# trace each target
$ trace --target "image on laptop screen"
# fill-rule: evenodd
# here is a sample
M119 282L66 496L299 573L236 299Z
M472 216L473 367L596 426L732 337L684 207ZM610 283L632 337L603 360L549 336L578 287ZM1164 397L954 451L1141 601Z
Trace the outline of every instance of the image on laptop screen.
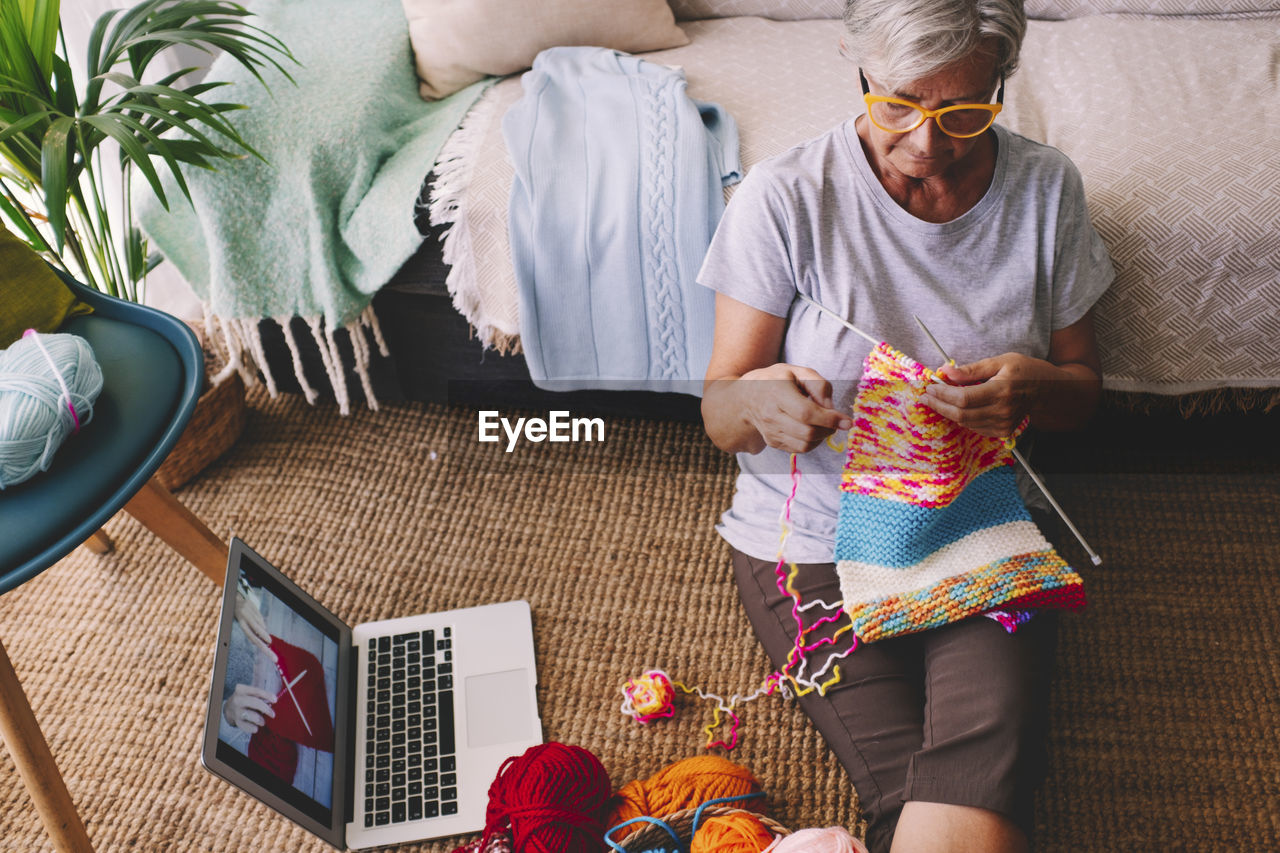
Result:
M294 596L255 568L250 560L241 559L217 737L217 757L322 824L332 824L334 780L334 729L339 638L331 626L308 616L308 612Z

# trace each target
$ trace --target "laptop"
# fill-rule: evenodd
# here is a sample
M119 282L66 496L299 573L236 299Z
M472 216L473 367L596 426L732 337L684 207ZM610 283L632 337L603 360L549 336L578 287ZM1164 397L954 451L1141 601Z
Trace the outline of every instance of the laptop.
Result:
M239 539L232 539L200 759L209 770L340 849L374 847L482 831L490 786L504 760L542 742L530 610L527 602L517 601L347 626Z

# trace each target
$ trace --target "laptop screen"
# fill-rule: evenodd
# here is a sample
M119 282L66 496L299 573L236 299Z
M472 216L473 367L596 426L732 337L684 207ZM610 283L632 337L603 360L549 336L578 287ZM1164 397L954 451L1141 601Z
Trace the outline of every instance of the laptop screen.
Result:
M341 759L347 738L336 737L337 725L346 723L345 708L339 702L339 672L347 665L340 652L343 643L350 644L350 634L336 619L236 539L232 547L205 738L204 762L212 770L328 840L345 819L342 790L335 782L347 763ZM335 792L339 818L335 820Z

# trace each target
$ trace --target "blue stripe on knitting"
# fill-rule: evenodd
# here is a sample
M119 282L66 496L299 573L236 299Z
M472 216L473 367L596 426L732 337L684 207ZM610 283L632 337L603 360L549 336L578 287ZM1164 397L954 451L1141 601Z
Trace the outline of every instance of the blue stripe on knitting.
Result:
M896 568L912 566L937 550L974 532L1017 520L1031 520L1018 491L1014 469L1010 466L1000 466L977 476L949 506L940 508L929 508L899 501L866 496L853 492L842 492L835 542L835 560L849 560Z

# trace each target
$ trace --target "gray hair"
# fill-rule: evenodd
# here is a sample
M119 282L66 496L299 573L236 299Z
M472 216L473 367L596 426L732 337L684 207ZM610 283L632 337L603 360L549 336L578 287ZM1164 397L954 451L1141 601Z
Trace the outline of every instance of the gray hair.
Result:
M844 16L845 35L842 51L859 64L881 84L892 90L935 73L945 67L970 56L990 37L996 40L996 70L1006 78L1016 71L1022 41L1026 30L1026 17L1022 0L847 0Z

